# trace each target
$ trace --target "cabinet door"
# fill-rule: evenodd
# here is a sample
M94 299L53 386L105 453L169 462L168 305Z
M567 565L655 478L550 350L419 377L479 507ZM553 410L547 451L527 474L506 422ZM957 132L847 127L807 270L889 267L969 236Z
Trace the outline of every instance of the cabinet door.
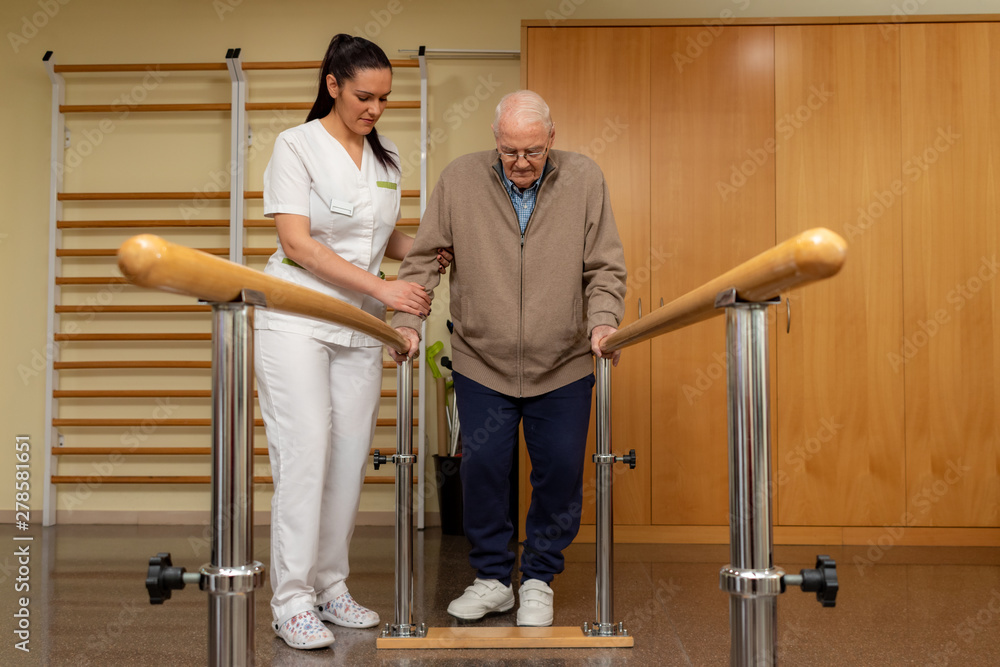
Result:
M651 144L652 150L650 247L653 254L667 258L651 276L651 296L656 306L680 296L775 244L774 196L774 155L767 150L774 142L773 27L731 26L719 29L704 27L652 28ZM653 524L724 525L728 523L727 401L724 317L720 317L653 339L651 347L652 516Z
M602 167L611 195L612 205L625 252L629 276L624 323L636 320L639 300L648 308L650 271L649 238L649 106L649 28L531 28L527 30L526 87L540 93L549 103L555 127L555 147L588 155ZM614 479L614 515L616 523L648 525L650 516L649 413L649 342L624 349L620 364L612 371L612 447L618 455L635 448L640 463L635 470L616 464ZM584 483L583 523L594 522L595 483L592 456L595 450L593 412ZM522 514L530 493L526 464L522 466Z
M901 203L905 188L900 172L898 31L872 26L792 26L776 28L775 43L777 144L777 234L780 239L813 227L826 227L842 235L849 244L847 264L837 276L791 294L791 332L786 334L785 307L779 308L777 400L778 404L776 480L778 501L777 522L784 525L882 525L899 523L904 510L903 376L885 360L897 347L902 331Z
M903 201L904 332L882 362L905 377L906 405L907 514L913 526L1000 526L1000 309L998 228L1000 224L1000 126L1000 25L992 23L910 25L901 27L902 99L902 179L908 189Z

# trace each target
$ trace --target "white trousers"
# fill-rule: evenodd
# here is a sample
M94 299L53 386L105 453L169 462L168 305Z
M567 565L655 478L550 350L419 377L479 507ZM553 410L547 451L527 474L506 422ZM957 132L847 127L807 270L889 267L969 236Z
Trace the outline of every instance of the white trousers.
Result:
M279 625L295 615L333 599L347 591L349 547L360 502L360 495L375 427L382 380L382 347L347 347L319 341L307 336L271 330L256 330L255 369L261 410L265 424L274 488L272 501L270 580L273 592L271 603L273 621Z

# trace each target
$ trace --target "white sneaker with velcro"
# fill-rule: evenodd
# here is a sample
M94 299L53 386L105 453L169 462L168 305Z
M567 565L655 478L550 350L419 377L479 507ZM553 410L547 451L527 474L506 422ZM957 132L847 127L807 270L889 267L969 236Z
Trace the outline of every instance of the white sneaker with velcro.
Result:
M514 593L511 585L504 586L500 581L493 579L488 580L476 578L473 584L465 589L463 595L451 602L448 607L447 612L451 615L464 620L478 620L490 613L506 612L512 609L514 605Z
M518 626L548 627L553 623L553 600L554 594L548 583L535 579L529 579L524 581L520 587L518 595L520 602L516 617Z

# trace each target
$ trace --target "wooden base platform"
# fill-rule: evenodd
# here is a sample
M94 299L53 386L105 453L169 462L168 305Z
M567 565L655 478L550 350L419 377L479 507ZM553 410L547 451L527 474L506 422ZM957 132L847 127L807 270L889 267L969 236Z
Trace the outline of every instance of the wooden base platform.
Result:
M599 648L634 647L634 638L630 636L590 637L583 634L582 627L503 627L481 628L459 627L429 627L425 637L378 637L376 645L378 649L477 649L500 648L514 649L549 648Z

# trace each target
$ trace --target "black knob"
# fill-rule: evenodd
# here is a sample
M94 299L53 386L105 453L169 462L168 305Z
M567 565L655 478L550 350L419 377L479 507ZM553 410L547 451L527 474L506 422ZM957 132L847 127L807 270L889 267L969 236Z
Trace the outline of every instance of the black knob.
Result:
M185 568L172 566L170 553L160 553L155 557L150 558L147 572L146 585L151 604L162 604L171 597L171 591L183 589L185 585L183 578Z
M377 448L374 452L374 469L379 470L381 464L386 463L388 459L385 455L381 455L379 450Z
M835 562L831 557L824 555L817 555L816 569L804 569L800 571L802 578L801 589L806 592L816 592L816 597L823 607L835 607L837 595L839 588Z
M445 356L440 358L440 364L444 367L450 370L453 370L452 362L449 357Z
M622 457L622 461L628 464L631 469L635 469L636 465L636 454L634 449L631 449L627 456Z

